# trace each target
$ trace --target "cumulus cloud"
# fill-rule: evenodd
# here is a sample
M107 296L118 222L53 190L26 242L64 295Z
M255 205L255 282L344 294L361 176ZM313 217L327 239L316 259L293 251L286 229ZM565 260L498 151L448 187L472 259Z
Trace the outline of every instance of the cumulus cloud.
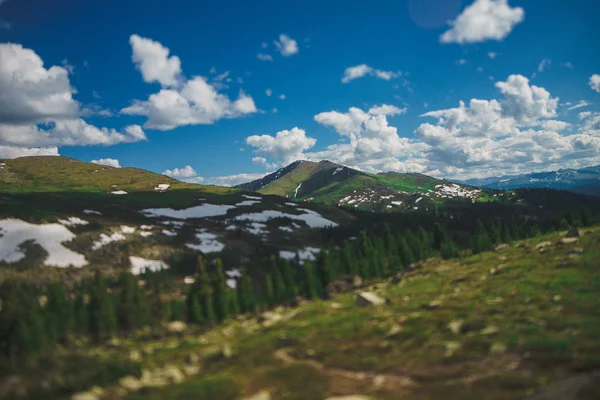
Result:
M272 172L266 172L264 173L245 173L233 175L212 177L208 178L203 178L202 183L214 185L223 186L229 187L248 182L258 179L260 179Z
M153 60L160 55L158 65L143 69L144 61L140 61L140 70L145 81L158 81L167 87L149 96L148 101L134 100L131 105L121 110L123 114L144 116L148 118L144 125L148 128L162 130L169 130L180 126L191 125L212 124L221 119L228 118L236 118L257 112L254 101L251 97L240 91L237 99L232 101L227 95L218 92L217 87L222 80L227 80L228 72L215 77L215 83L211 85L205 78L198 76L186 81L181 72L179 59L175 56L168 57L169 51L158 42L132 35L131 43L135 57L136 49L133 43L143 43L146 50L143 54L150 53L149 59ZM177 84L177 87L169 87Z
M272 90L268 88L265 91L266 96L269 96L269 98L272 94Z
M277 163L269 163L267 159L264 157L253 157L252 160L253 163L259 165L261 165L268 169L273 169L277 168Z
M134 125L126 127L120 132L114 129L99 128L78 117L90 114L85 107L82 111L79 104L72 96L75 91L72 87L68 78L69 72L63 66L52 66L46 70L42 59L32 50L17 44L6 43L0 45L0 130L0 145L11 149L11 153L20 154L55 154L57 146L72 145L111 145L124 142L134 142L147 139L141 127Z
M254 153L264 155L284 165L299 159L307 159L303 152L313 147L316 143L316 139L307 136L305 130L296 127L289 130L284 130L277 132L275 136L266 135L253 135L246 138L246 144L255 148Z
M500 53L494 52L488 52L488 57L491 59L495 59L499 54Z
M284 34L280 34L279 40L274 41L275 46L282 56L287 57L295 54L299 52L299 49L296 41L290 37Z
M589 82L589 84L592 89L593 90L599 93L600 93L600 74L594 74L590 77Z
M543 72L546 68L550 66L552 62L551 61L550 59L543 59L538 66L537 72Z
M185 178L189 178L197 176L197 172L189 165L188 165L184 167L180 169L181 168L175 168L172 170L167 170L162 173L162 175L165 175L174 178L178 179Z
M32 148L22 147L8 146L0 145L0 159L11 159L20 157L35 156L59 156L58 147L30 147Z
M120 164L118 159L107 158L103 158L105 159L92 160L89 162L96 164L108 166L116 168L121 168Z
M341 78L342 83L347 83L353 80L361 78L368 75L371 76L375 76L380 79L386 80L390 80L398 77L402 75L402 72L387 71L376 69L365 64L361 64L356 66L346 68L343 75L342 80Z
M428 166L427 173L464 178L536 171L552 168L569 167L600 162L600 131L595 130L594 113L580 113L580 119L585 120L578 133L563 136L557 132L573 127L569 123L552 119L556 114L557 98L553 98L546 89L530 85L525 77L513 74L504 82L497 82L496 87L504 97L500 99L486 100L472 99L467 107L462 101L458 108L429 112L422 116L437 118L437 124L423 123L413 133L430 147L426 154ZM600 116L597 121L600 128Z
M130 36L130 43L133 52L132 56L132 60L136 66L140 71L145 82L150 83L157 82L164 86L177 86L178 78L181 74L181 62L178 56L169 56L170 50L158 42L134 34Z
M440 36L441 43L460 43L458 44L483 42L489 40L495 40L499 41L503 39L511 32L515 25L523 21L524 17L524 10L519 7L510 7L507 0L475 0L474 3L467 7L455 20L450 22L450 29Z

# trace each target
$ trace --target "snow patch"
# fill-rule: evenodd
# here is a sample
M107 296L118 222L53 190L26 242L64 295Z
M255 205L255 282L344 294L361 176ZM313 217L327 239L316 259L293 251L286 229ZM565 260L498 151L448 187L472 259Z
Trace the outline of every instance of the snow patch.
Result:
M77 267L81 267L88 264L84 256L73 251L63 246L62 243L69 242L75 238L75 235L64 226L60 224L47 224L39 225L31 224L21 220L15 219L0 220L0 261L11 263L17 262L25 258L25 253L19 248L23 243L32 240L43 248L48 254L43 264L47 266L64 267L72 266Z
M257 222L253 222L249 224L249 227L247 227L247 231L252 234L257 235L264 235L269 233L265 230L267 226L265 224Z
M150 230L154 228L154 226L150 225L142 225L139 227L143 230Z
M345 168L343 167L339 167L335 169L332 175L333 176L340 172Z
M207 253L218 252L222 251L226 246L222 243L221 243L216 240L217 236L215 234L209 233L204 230L202 230L195 235L200 242L200 244L186 244L186 247L190 248L190 249L199 251L203 253Z
M129 258L131 265L131 273L134 275L139 275L145 272L150 271L155 272L167 269L170 267L162 261L158 260L150 260L139 257L131 256Z
M282 226L278 228L280 229L280 230L285 232L289 232L291 233L295 231L292 228L284 226Z
M311 210L298 208L298 210L306 212L304 214L296 215L273 210L267 210L257 213L243 214L235 217L234 219L242 221L244 220L248 220L256 222L265 222L273 218L284 217L300 221L304 221L309 227L314 228L334 227L338 225L337 223L326 219L316 212Z
M83 209L83 213L90 215L92 214L99 215L103 215L99 212L94 210L85 209L84 211Z
M226 282L227 286L232 289L236 289L237 285L237 281L234 279L227 279Z
M297 193L300 188L302 184L302 181L295 190L294 198L298 197L297 196Z
M120 232L116 232L110 235L109 235L102 233L97 241L94 241L92 246L92 250L97 250L106 245L107 245L112 242L125 240L125 236L121 233Z
M164 235L172 237L177 235L177 233L173 231L165 229L163 230L162 231L162 232Z
M419 203L423 198L424 197L419 197L415 202L415 204Z
M401 201L392 201L391 204L398 206L402 205L403 202Z
M163 192L167 190L171 185L169 184L158 184L154 189L154 190Z
M60 219L56 220L61 224L67 226L86 225L90 223L77 217L70 217L66 220Z
M257 196L243 195L241 196L247 199L254 200L262 200L262 198Z
M289 206L296 207L299 205L297 203L287 202L284 204Z
M132 234L135 232L136 228L127 226L125 225L121 225L120 228L122 233L127 234Z
M140 236L144 237L148 237L153 235L153 232L146 231L142 231L138 234L140 234Z
M252 200L246 200L236 204L234 205L238 207L248 206L252 206L252 205L260 203L260 201Z
M225 205L206 204L204 204L185 209L175 210L171 208L155 208L142 210L141 212L153 217L166 217L178 219L204 218L225 215L229 209L235 208L235 206Z
M279 257L287 260L291 261L295 260L297 255L300 262L302 264L307 260L313 261L316 260L316 256L321 252L321 249L312 247L305 247L307 248L299 249L297 252L287 251L284 250L279 252Z
M125 195L129 194L125 191L121 190L116 190L118 191L112 191L111 194L116 195Z

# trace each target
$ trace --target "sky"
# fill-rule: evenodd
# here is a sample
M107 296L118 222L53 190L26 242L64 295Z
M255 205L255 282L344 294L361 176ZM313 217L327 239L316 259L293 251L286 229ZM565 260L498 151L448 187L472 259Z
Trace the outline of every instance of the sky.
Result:
M357 0L239 1L0 0L0 159L32 155L61 155L118 167L138 167L195 183L232 185L255 179L299 159L318 161L325 159L369 172L416 172L454 180L600 165L600 2L594 0L398 0L365 2Z

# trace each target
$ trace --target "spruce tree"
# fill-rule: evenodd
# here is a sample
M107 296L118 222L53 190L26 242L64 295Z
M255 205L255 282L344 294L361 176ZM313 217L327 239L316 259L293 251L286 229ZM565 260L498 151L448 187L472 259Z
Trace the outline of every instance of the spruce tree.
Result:
M110 337L114 332L116 328L116 320L113 302L107 291L106 282L97 268L92 288L90 292L90 301L88 305L88 313L90 334L95 342L100 342Z
M273 279L274 298L276 304L283 304L287 299L286 286L280 269L276 267L273 271L272 277Z
M82 285L76 292L74 304L74 326L76 331L80 333L89 333L89 319L87 313L87 307L85 303L85 287Z
M264 292L263 299L264 297L263 304L269 307L274 306L275 304L275 295L272 277L270 273L266 273L264 277L264 283L263 288Z
M206 323L210 324L214 323L216 319L213 298L213 291L206 269L205 263L203 258L200 255L197 259L197 271L195 285L197 285L199 303L202 309L203 321Z
M63 344L67 344L70 335L72 334L74 322L74 309L73 304L66 291L63 282L55 282L48 287L47 296L47 302L44 309L46 327L50 341L54 342L57 341Z
M255 292L254 287L252 283L248 274L244 272L240 281L239 294L238 299L240 311L243 313L250 312L254 312L256 308L255 296Z
M437 251L440 251L446 239L446 233L442 226L438 223L434 223L433 238L433 249Z
M286 291L285 301L290 302L295 299L298 294L298 288L296 280L296 275L295 271L287 260L283 260L281 269L282 267L283 278L285 283Z
M303 267L304 276L305 292L308 298L314 299L320 297L322 293L322 288L319 280L314 271L313 265L310 261L306 261Z
M345 241L343 245L341 261L344 266L344 271L354 276L359 274L359 269L357 261L354 252L353 248L349 241Z
M121 289L118 302L117 310L118 324L120 329L128 332L138 328L136 319L138 314L137 305L135 301L136 296L136 292L138 289L136 279L130 271L126 270L121 274L119 281Z
M215 315L218 321L222 321L227 318L228 314L227 297L227 285L225 276L223 272L223 267L221 259L217 258L215 262L215 273L213 283L214 302L215 310Z
M408 266L415 261L413 253L407 242L405 238L404 237L400 239L400 255L403 265Z

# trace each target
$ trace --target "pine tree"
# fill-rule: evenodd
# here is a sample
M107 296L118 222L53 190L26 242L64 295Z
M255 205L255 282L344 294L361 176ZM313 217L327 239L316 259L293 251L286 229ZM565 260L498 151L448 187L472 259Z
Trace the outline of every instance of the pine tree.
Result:
M320 284L320 281L315 274L314 269L310 261L306 261L303 267L304 274L305 292L308 298L314 299L320 297L322 292L322 288Z
M273 281L270 273L266 273L264 277L264 283L263 287L264 293L264 299L263 304L270 307L275 305L275 297Z
M353 248L349 241L345 241L343 245L342 255L341 260L344 265L344 271L354 276L360 274L358 264L355 257Z
M55 282L48 287L47 296L47 303L44 309L46 327L50 341L53 342L57 341L66 345L71 334L72 334L74 322L74 311L73 304L66 291L63 282Z
M476 224L476 228L474 237L472 239L472 247L473 253L479 253L484 251L490 248L492 244L492 242L484 225L481 220L478 220Z
M90 334L95 342L99 342L108 338L113 334L116 328L116 320L113 302L107 291L106 282L97 268L93 285L90 292L90 301L88 305L88 313Z
M272 277L273 279L274 298L276 304L283 304L286 300L286 296L287 296L285 283L280 269L276 267L273 271Z
M448 237L447 236L442 244L440 251L442 258L447 259L451 258L458 257L459 253L458 249L453 239L449 236Z
M239 294L238 299L240 311L243 313L250 312L254 312L256 308L255 297L255 292L254 287L252 283L248 274L244 272L240 281Z
M433 249L437 251L440 251L446 239L446 233L442 226L438 223L434 223L433 238Z
M87 313L87 307L85 303L85 288L83 285L76 291L76 295L74 303L74 322L75 330L80 333L89 333L89 319Z
M136 279L130 271L126 270L121 275L119 281L121 289L117 309L118 324L120 329L124 331L132 331L138 327L136 318L138 314L137 305L135 301L136 293L138 289Z
M298 294L298 289L296 279L296 275L295 271L287 260L283 260L282 267L283 276L286 288L286 292L285 301L290 302L295 299Z
M215 261L215 273L213 283L214 302L215 310L215 315L218 321L222 321L227 318L228 314L227 297L227 285L225 276L223 272L223 267L221 259L217 258Z
M194 284L197 285L199 303L202 309L203 321L206 323L210 324L214 323L216 319L213 298L213 291L206 269L205 263L203 258L200 255L197 260L197 270L196 279Z
M405 238L401 238L400 241L400 255L403 265L407 266L414 262L414 255Z

